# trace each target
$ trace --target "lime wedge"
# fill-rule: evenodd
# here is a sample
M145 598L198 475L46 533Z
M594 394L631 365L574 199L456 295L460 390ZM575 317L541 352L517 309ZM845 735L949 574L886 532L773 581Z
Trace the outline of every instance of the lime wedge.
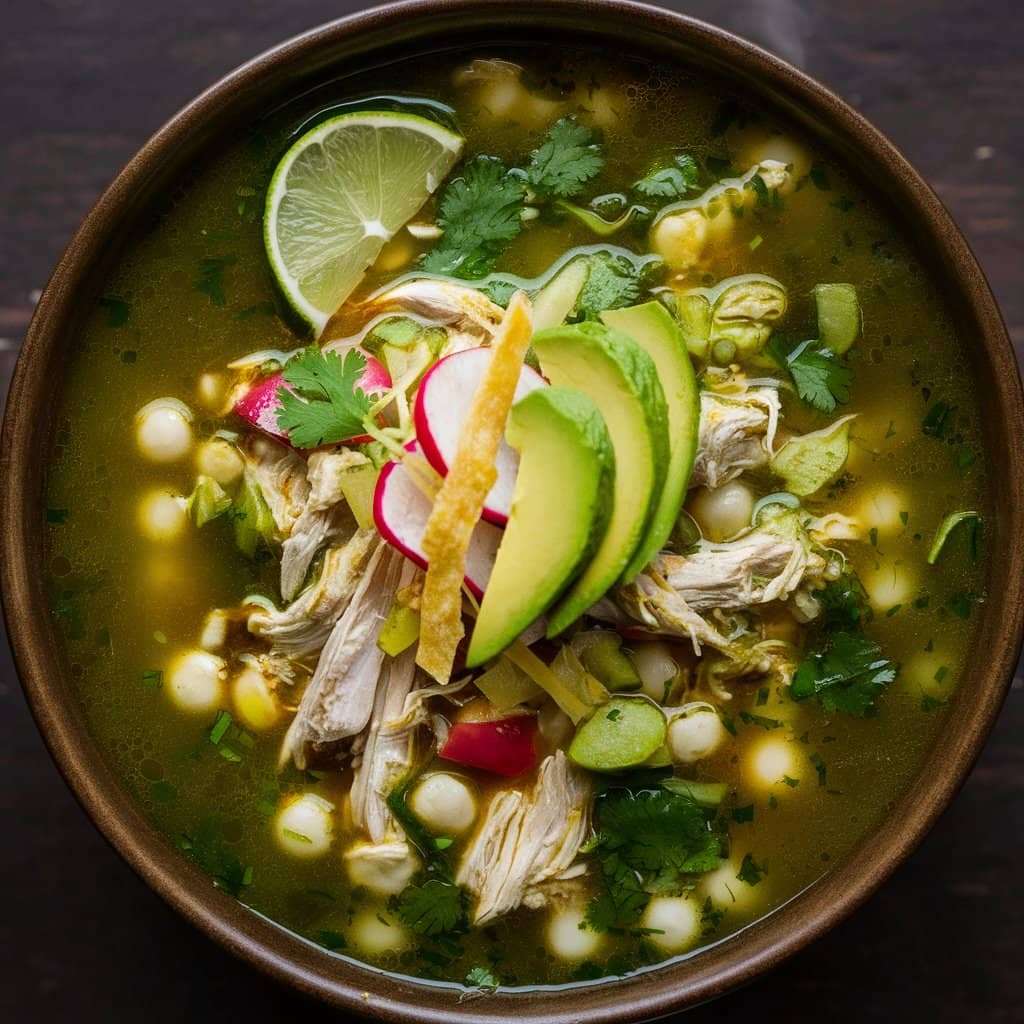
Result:
M275 170L268 192L264 224L264 241L270 265L288 301L319 337L330 318L350 294L384 245L418 210L450 171L461 151L464 139L446 128L419 116L394 112L358 112L331 118L300 137L283 157Z

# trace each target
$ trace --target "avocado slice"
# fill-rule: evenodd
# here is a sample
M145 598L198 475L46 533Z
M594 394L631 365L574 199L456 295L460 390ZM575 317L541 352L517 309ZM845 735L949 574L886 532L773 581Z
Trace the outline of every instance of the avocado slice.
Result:
M669 458L668 422L665 399L654 361L641 346L628 337L598 322L586 322L538 332L532 342L545 374L554 384L578 388L590 395L602 413L614 447L616 469L611 515L607 530L586 568L549 615L548 637L556 636L588 610L622 575L646 533L651 513L659 500ZM566 487L557 482L549 497L554 505L563 500Z
M555 601L590 556L603 535L611 512L615 459L611 438L597 404L582 391L559 387L537 388L512 407L505 435L509 443L521 453L509 519L477 617L467 655L467 667L479 666L501 652Z
M684 499L697 449L700 420L700 401L697 381L683 334L668 311L659 302L649 302L638 306L603 312L600 317L607 325L627 335L643 347L654 361L666 400L668 415L669 461L661 495L644 537L622 575L626 582L636 576L664 546L676 522Z

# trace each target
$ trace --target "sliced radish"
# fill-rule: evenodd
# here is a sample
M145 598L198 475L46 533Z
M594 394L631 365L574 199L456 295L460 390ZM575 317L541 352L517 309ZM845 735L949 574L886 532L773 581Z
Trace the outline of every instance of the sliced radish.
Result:
M489 365L492 352L487 348L476 348L454 353L441 360L426 374L418 390L414 412L414 420L417 438L428 461L442 475L446 474L455 454L460 436L475 394ZM498 476L484 504L482 518L499 525L506 524L510 511L519 459L517 452L502 440L496 460ZM518 401L535 389L546 386L544 378L530 367L524 365L513 401Z
M376 527L386 541L422 568L426 569L429 563L421 547L427 522L433 506L431 500L417 484L410 470L400 462L391 461L382 468L375 488L373 514ZM491 574L497 550L503 534L502 530L482 520L477 525L472 536L467 554L466 585L476 598L481 598ZM422 453L414 440L404 447L414 456Z
M277 411L281 405L278 393L281 388L291 389L284 379L283 373L279 371L259 381L239 399L235 406L235 412L253 426L270 436L285 443L289 443L287 432L281 429L277 422ZM369 397L374 398L389 388L392 382L386 368L375 358L364 353L367 363L356 386ZM373 440L369 435L361 435L344 440L361 443Z
M474 767L505 777L515 777L533 768L538 760L536 743L537 727L536 717L532 716L519 716L484 722L459 722L453 725L438 753L441 758L464 765Z

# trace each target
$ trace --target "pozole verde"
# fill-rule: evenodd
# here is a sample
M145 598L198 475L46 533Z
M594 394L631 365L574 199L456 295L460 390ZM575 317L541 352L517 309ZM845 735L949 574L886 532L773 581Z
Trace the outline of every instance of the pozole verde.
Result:
M318 945L389 970L486 989L596 979L694 952L764 915L818 878L880 819L914 774L962 674L968 635L983 597L985 485L968 376L941 298L883 207L823 149L772 114L689 74L608 57L506 51L415 60L342 81L271 112L194 173L126 249L73 356L50 473L48 579L84 707L108 758L160 828L226 892Z

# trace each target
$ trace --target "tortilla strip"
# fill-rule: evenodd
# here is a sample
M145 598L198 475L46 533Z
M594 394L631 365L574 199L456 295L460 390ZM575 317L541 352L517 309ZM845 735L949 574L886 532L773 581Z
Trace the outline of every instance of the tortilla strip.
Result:
M490 347L493 354L489 367L475 395L450 468L438 492L422 541L428 564L421 600L421 628L416 663L441 684L449 681L458 644L464 635L462 620L462 589L466 568L466 552L486 498L497 477L496 458L532 334L531 306L525 292L515 293Z

